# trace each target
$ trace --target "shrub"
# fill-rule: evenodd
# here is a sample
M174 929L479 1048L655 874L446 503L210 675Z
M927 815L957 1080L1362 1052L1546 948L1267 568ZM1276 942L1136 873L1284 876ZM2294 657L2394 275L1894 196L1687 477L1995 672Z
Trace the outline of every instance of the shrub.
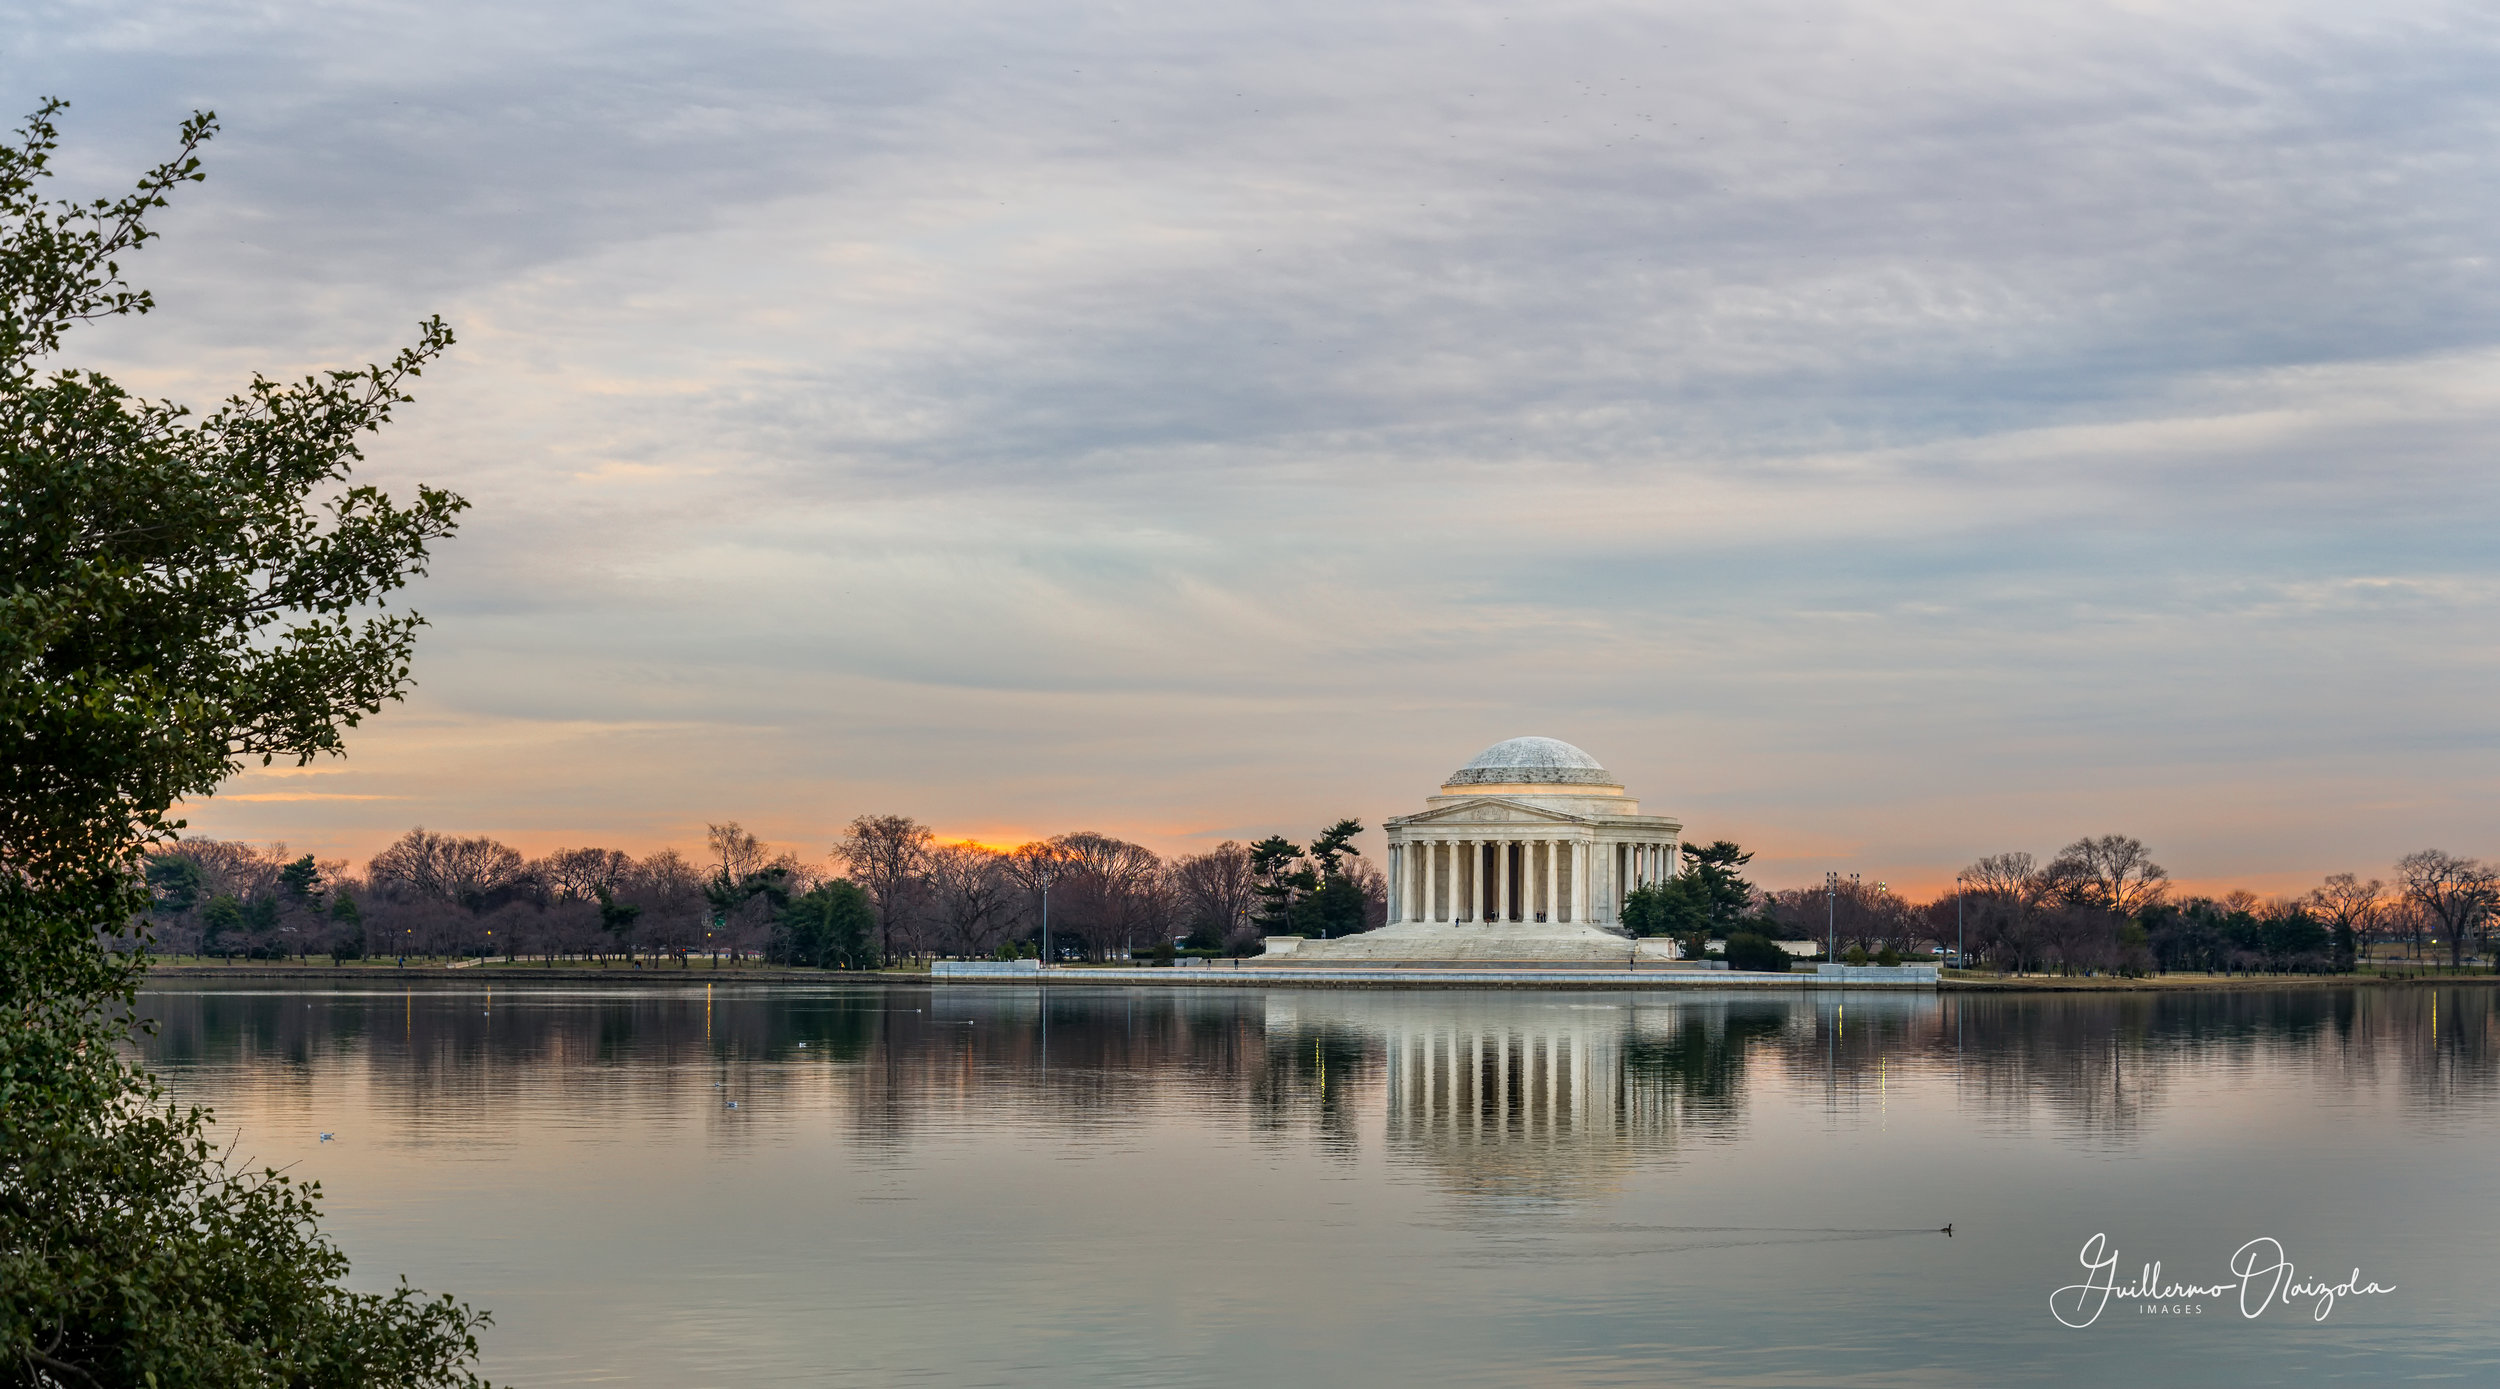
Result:
M1738 933L1727 938L1724 954L1731 970L1766 972L1787 972L1790 967L1790 955L1776 943L1758 934Z
M1869 958L1862 945L1853 945L1843 953L1843 960L1846 964L1854 966L1862 966L1869 963Z
M1900 965L1902 958L1896 949L1887 945L1875 956L1875 962L1880 965L1888 967Z

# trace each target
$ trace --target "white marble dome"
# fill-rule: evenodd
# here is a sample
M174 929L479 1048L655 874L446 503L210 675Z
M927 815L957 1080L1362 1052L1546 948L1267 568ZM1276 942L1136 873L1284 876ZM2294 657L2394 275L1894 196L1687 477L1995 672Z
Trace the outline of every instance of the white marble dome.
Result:
M1620 787L1620 783L1588 753L1571 744L1553 738L1530 736L1505 740L1486 749L1448 779L1446 785L1562 785Z

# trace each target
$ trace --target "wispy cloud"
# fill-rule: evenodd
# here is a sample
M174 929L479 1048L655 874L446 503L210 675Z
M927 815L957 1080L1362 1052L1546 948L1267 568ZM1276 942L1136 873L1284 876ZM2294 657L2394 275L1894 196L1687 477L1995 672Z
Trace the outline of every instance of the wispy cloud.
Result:
M2500 389L2500 189L2484 173L2500 119L2500 19L2467 4L2006 7L1964 3L1710 6L735 6L372 6L323 19L236 5L63 9L5 41L21 82L78 98L74 177L117 186L190 104L217 106L229 131L140 267L165 306L145 323L86 333L83 356L155 391L209 399L244 376L373 357L418 313L445 311L464 343L372 456L377 477L449 482L480 504L427 583L420 695L354 739L359 785L408 800L315 822L219 796L203 823L371 848L403 813L536 839L679 837L732 814L807 843L859 810L894 808L965 826L1091 824L1187 845L1187 826L1295 825L1402 810L1479 745L1531 729L1581 742L1696 829L1762 839L1778 874L1854 866L1900 882L1986 851L2128 826L2185 873L2300 875L2493 823L2500 777L2487 709Z
M375 794L329 793L246 793L224 792L214 799L249 803L358 802L401 800L405 797Z

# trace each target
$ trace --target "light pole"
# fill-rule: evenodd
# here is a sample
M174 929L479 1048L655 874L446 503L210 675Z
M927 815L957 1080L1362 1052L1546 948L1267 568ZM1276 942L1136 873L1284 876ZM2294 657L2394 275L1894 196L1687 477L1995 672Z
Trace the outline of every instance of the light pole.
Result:
M1955 967L1967 969L1964 917L1966 890L1966 874L1956 874L1957 940L1955 955Z
M1836 964L1838 960L1836 945L1836 896L1838 877L1837 871L1826 871L1827 902L1827 947L1826 962Z
M1049 891L1061 868L1054 849L1046 845L1030 845L1027 870L1028 880L1040 891L1042 906L1042 956L1040 967L1046 969L1052 960L1049 919Z

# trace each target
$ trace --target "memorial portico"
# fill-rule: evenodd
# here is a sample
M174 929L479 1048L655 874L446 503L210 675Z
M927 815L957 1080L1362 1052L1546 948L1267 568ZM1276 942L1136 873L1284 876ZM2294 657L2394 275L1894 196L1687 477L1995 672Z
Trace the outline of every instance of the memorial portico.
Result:
M1352 958L1621 958L1630 945L1619 929L1625 895L1642 884L1663 881L1678 870L1680 821L1643 813L1618 780L1586 752L1556 739L1524 736L1498 743L1452 774L1421 811L1386 819L1389 924L1363 936L1304 947L1296 953Z

